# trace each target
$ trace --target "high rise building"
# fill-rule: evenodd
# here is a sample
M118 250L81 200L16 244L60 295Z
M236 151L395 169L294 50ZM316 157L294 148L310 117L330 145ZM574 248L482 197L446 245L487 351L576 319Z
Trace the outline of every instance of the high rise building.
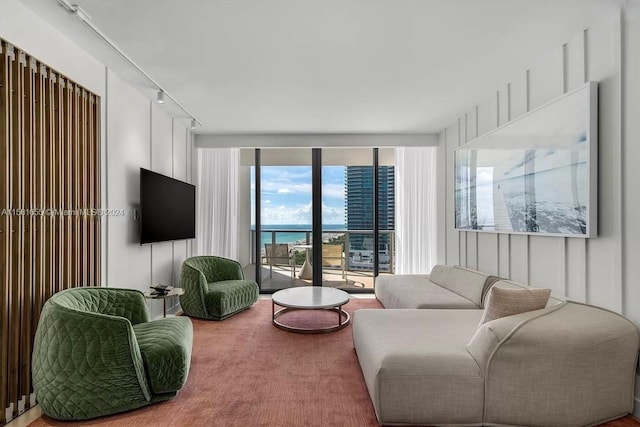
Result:
M373 166L347 166L345 172L345 210L346 222L348 230L372 230L374 210L373 201ZM395 216L394 166L380 166L378 170L379 186L379 225L381 230L394 230ZM364 234L352 234L350 238L350 249L373 250L372 236Z

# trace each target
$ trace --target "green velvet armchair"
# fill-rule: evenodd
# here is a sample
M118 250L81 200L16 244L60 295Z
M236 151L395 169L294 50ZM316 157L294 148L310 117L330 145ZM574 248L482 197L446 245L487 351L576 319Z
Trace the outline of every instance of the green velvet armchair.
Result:
M82 420L129 410L171 398L183 387L189 373L193 334L191 320L186 317L175 317L149 321L144 295L137 290L108 288L73 288L56 293L45 304L39 320L34 343L32 370L34 390L43 413L53 418L63 420Z
M259 290L256 282L244 280L243 270L237 261L215 256L197 256L185 260L182 266L180 282L180 286L185 292L180 298L181 307L186 315L204 319L223 320L249 307L257 301Z

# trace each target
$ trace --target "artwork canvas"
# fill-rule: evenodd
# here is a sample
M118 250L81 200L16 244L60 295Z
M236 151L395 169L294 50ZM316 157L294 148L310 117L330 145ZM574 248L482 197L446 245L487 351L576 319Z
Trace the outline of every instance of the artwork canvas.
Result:
M455 154L455 225L459 230L581 237L594 237L596 233L597 191L597 83L589 83L459 148Z

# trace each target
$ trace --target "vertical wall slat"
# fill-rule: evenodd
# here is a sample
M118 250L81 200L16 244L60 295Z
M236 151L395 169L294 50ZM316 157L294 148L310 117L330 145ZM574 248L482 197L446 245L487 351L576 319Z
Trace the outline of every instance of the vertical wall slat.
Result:
M37 259L37 272L35 280L34 297L34 314L32 322L32 331L34 335L40 312L38 308L42 306L46 298L45 290L49 279L48 272L50 268L47 264L48 256L47 248L48 240L48 228L44 210L47 205L45 200L46 164L48 160L45 149L47 141L45 137L45 123L46 91L45 81L47 74L46 67L38 64L39 68L35 75L35 154L36 160L35 177L35 203L39 213L37 220L37 231L36 240L38 244Z
M8 397L8 350L10 297L9 292L10 271L9 264L10 242L10 229L9 222L10 216L6 209L9 208L10 163L9 140L11 75L10 70L11 58L4 43L0 43L0 183L0 198L1 208L5 210L0 217L0 283L4 284L0 288L0 421L6 422L4 408L8 407L10 403Z
M101 183L100 179L101 175L100 148L100 134L101 130L100 123L100 101L98 97L92 96L93 105L92 112L92 123L93 123L91 148L93 151L93 169L94 173L92 174L93 184L92 192L93 194L93 204L97 209L101 209ZM94 285L101 285L101 245L100 241L101 231L101 220L99 216L94 216L94 225L95 229L93 238L94 254L93 261L95 266L92 270L94 277Z
M74 249L74 231L72 225L72 214L70 214L73 208L72 204L73 196L72 192L73 144L74 133L73 132L73 101L74 87L72 82L67 80L64 93L64 135L63 139L64 153L63 161L64 165L63 172L65 191L64 205L65 213L63 216L64 238L65 262L66 269L64 279L63 288L71 287L75 287L73 280L73 258L72 254Z
M87 139L87 128L88 124L87 115L87 109L88 95L86 91L82 90L80 101L81 103L79 118L80 130L80 137L78 147L78 167L77 180L79 188L78 194L80 198L79 205L82 213L79 217L80 237L80 246L81 262L79 266L80 285L85 286L90 284L87 277L88 271L87 220L88 216L87 211L89 207L87 199L87 190L88 192L87 179L88 173L86 153Z
M30 375L32 336L31 332L32 324L32 311L36 269L34 262L36 258L35 250L36 224L36 217L33 213L35 193L33 189L35 182L34 176L35 168L35 152L34 111L35 105L34 80L35 62L26 59L26 54L21 52L21 57L24 61L22 68L22 81L23 85L22 96L22 125L23 167L21 192L22 204L27 211L23 218L24 233L23 231L22 300L20 350L19 385L19 396L22 401L18 408L20 413L24 411L30 391L31 380Z
M58 291L58 283L60 283L60 275L59 244L58 234L59 228L58 217L54 211L59 208L58 201L59 197L58 186L58 122L57 118L58 110L58 75L50 72L47 81L47 91L49 99L48 103L47 120L47 142L49 161L49 187L47 190L47 209L51 209L50 214L46 221L49 223L50 235L50 245L49 260L51 279L47 295L49 297Z
M19 209L25 209L22 200L23 170L24 169L23 152L22 115L21 107L23 101L22 64L19 58L19 52L15 51L16 58L11 65L12 82L10 124L10 136L9 140L11 157L10 171L10 208L18 210L15 215L11 215L10 219L11 239L11 253L10 257L12 273L9 284L11 296L11 305L9 309L11 327L9 331L9 382L8 380L10 402L15 404L19 400L20 333L21 314L24 301L22 297L24 252L23 248L24 216L19 213ZM18 410L16 404L14 410Z
M58 253L56 266L59 270L55 292L62 290L67 282L68 267L67 263L65 239L65 222L63 214L66 204L66 191L65 174L66 164L64 160L66 155L65 132L65 116L64 112L66 107L65 96L66 92L65 88L66 84L66 80L58 76L58 83L56 87L57 107L55 118L56 126L57 166L57 208L58 212L56 215L57 221L57 227L56 232Z

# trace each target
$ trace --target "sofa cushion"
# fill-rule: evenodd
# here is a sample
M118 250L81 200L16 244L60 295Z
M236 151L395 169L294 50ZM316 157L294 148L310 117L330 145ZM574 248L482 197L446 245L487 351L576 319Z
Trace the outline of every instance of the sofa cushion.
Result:
M353 317L353 336L354 344L369 392L379 421L384 424L470 424L482 419L484 395L483 375L477 363L467 350L467 344L476 331L476 326L482 314L482 310L415 310L407 309L399 310L390 309L386 310L357 310Z
M481 272L456 266L451 267L441 266L435 266L429 279L434 283L459 295L473 302L477 307L481 307L483 291L486 283L491 276Z
M542 309L546 306L551 292L550 289L535 288L523 289L508 289L497 286L493 286L488 294L487 303L482 316L479 326L496 319L526 312Z
M430 281L430 275L387 275L385 276L379 276L376 281L375 292L376 296L385 308L391 309L410 308L408 309L427 308L463 308L476 309L480 307L473 302Z
M134 325L133 327L140 350L152 392L156 394L174 392L182 388L187 378L189 372L193 337L192 323L188 317L172 317Z
M499 286L504 289L529 289L534 288L528 285L517 282L510 280L502 279L494 282L486 288L485 295L488 295L490 290L494 286ZM546 306L547 307L558 305L564 303L566 300L566 298L551 294ZM485 296L484 299L486 303L487 296Z
M440 265L435 265L432 269L429 275L429 280L434 283L442 286L446 286L446 281L449 273L454 266Z

